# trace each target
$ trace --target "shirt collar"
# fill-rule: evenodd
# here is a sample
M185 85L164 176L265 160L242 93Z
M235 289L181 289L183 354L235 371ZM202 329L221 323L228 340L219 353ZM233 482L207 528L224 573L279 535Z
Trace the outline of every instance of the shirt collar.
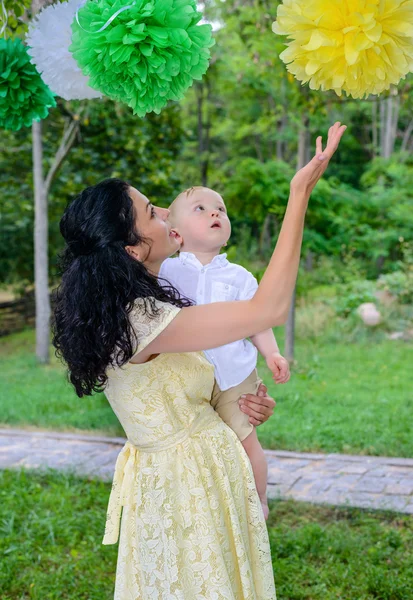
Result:
M189 252L179 252L179 259L183 265L187 264L191 264L199 270L204 269L216 268L220 268L225 266L228 264L227 255L226 253L215 256L211 262L204 266L196 257L193 253Z

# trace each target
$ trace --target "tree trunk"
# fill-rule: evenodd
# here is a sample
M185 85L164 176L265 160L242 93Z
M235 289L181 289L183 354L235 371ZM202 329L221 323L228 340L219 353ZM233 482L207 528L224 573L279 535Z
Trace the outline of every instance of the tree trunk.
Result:
M388 98L381 100L381 154L383 158L387 159L391 157L394 151L397 135L400 104L400 99L398 95L398 91L396 87L392 87Z
M307 254L306 254L304 267L307 272L311 272L313 270L314 262L314 253L310 250L308 250Z
M48 225L47 202L45 191L42 160L43 156L41 123L33 122L32 127L33 171L35 206L34 250L35 256L35 289L36 311L36 356L41 363L49 363L50 324L50 304L48 278Z
M403 135L402 145L401 147L401 151L404 152L407 150L410 138L413 132L413 119L411 119L411 120Z
M211 126L209 112L207 112L207 116L206 123L204 123L204 96L205 84L207 87L207 103L206 110L209 111L208 103L210 92L210 87L207 83L201 82L196 86L197 102L198 139L198 148L200 160L201 185L207 187L208 179L209 155L210 128Z
M383 158L384 157L386 152L385 141L385 134L386 114L386 109L385 100L384 98L380 98L380 154Z
M287 116L285 112L278 124L278 133L276 143L276 156L277 160L284 160L284 143L282 137L287 124Z
M294 361L295 329L295 309L296 287L293 293L289 312L285 328L285 356L290 363ZM309 130L308 132L309 119L307 115L302 115L302 127L300 128L298 145L297 162L297 170L303 168L307 163L309 144Z
M375 158L377 156L378 148L378 105L377 98L374 98L372 105L372 158Z
M273 215L267 211L264 221L263 225L261 229L261 232L259 240L259 253L261 257L266 258L268 250L271 245L271 233L270 228Z

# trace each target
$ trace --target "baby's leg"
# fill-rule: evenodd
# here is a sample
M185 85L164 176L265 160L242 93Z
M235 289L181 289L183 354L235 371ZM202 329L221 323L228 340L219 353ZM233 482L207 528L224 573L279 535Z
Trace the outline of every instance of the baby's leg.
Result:
M264 453L258 440L255 428L249 421L249 417L241 411L238 403L241 395L250 393L255 395L261 382L255 369L242 383L222 392L216 382L211 400L211 404L221 417L233 430L237 435L245 449L251 463L256 483L257 490L261 501L265 518L268 516L268 506L266 497L267 475L267 465Z
M257 437L256 430L255 427L251 434L249 435L241 442L250 460L255 479L257 489L264 513L265 519L267 519L269 511L266 492L267 486L268 468L264 452Z

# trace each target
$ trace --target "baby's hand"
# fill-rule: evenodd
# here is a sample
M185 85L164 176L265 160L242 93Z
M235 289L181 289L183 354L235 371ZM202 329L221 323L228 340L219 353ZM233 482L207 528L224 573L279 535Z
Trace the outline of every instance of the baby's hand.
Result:
M287 383L290 378L290 370L288 361L279 353L273 353L266 358L267 365L273 374L274 381L278 384Z

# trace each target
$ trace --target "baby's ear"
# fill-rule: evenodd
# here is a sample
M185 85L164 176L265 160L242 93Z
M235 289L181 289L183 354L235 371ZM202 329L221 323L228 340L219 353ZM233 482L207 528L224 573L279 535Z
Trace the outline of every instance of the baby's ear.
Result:
M173 231L177 234L176 238L179 243L180 243L181 247L183 243L183 239L178 229L172 226L171 231Z

